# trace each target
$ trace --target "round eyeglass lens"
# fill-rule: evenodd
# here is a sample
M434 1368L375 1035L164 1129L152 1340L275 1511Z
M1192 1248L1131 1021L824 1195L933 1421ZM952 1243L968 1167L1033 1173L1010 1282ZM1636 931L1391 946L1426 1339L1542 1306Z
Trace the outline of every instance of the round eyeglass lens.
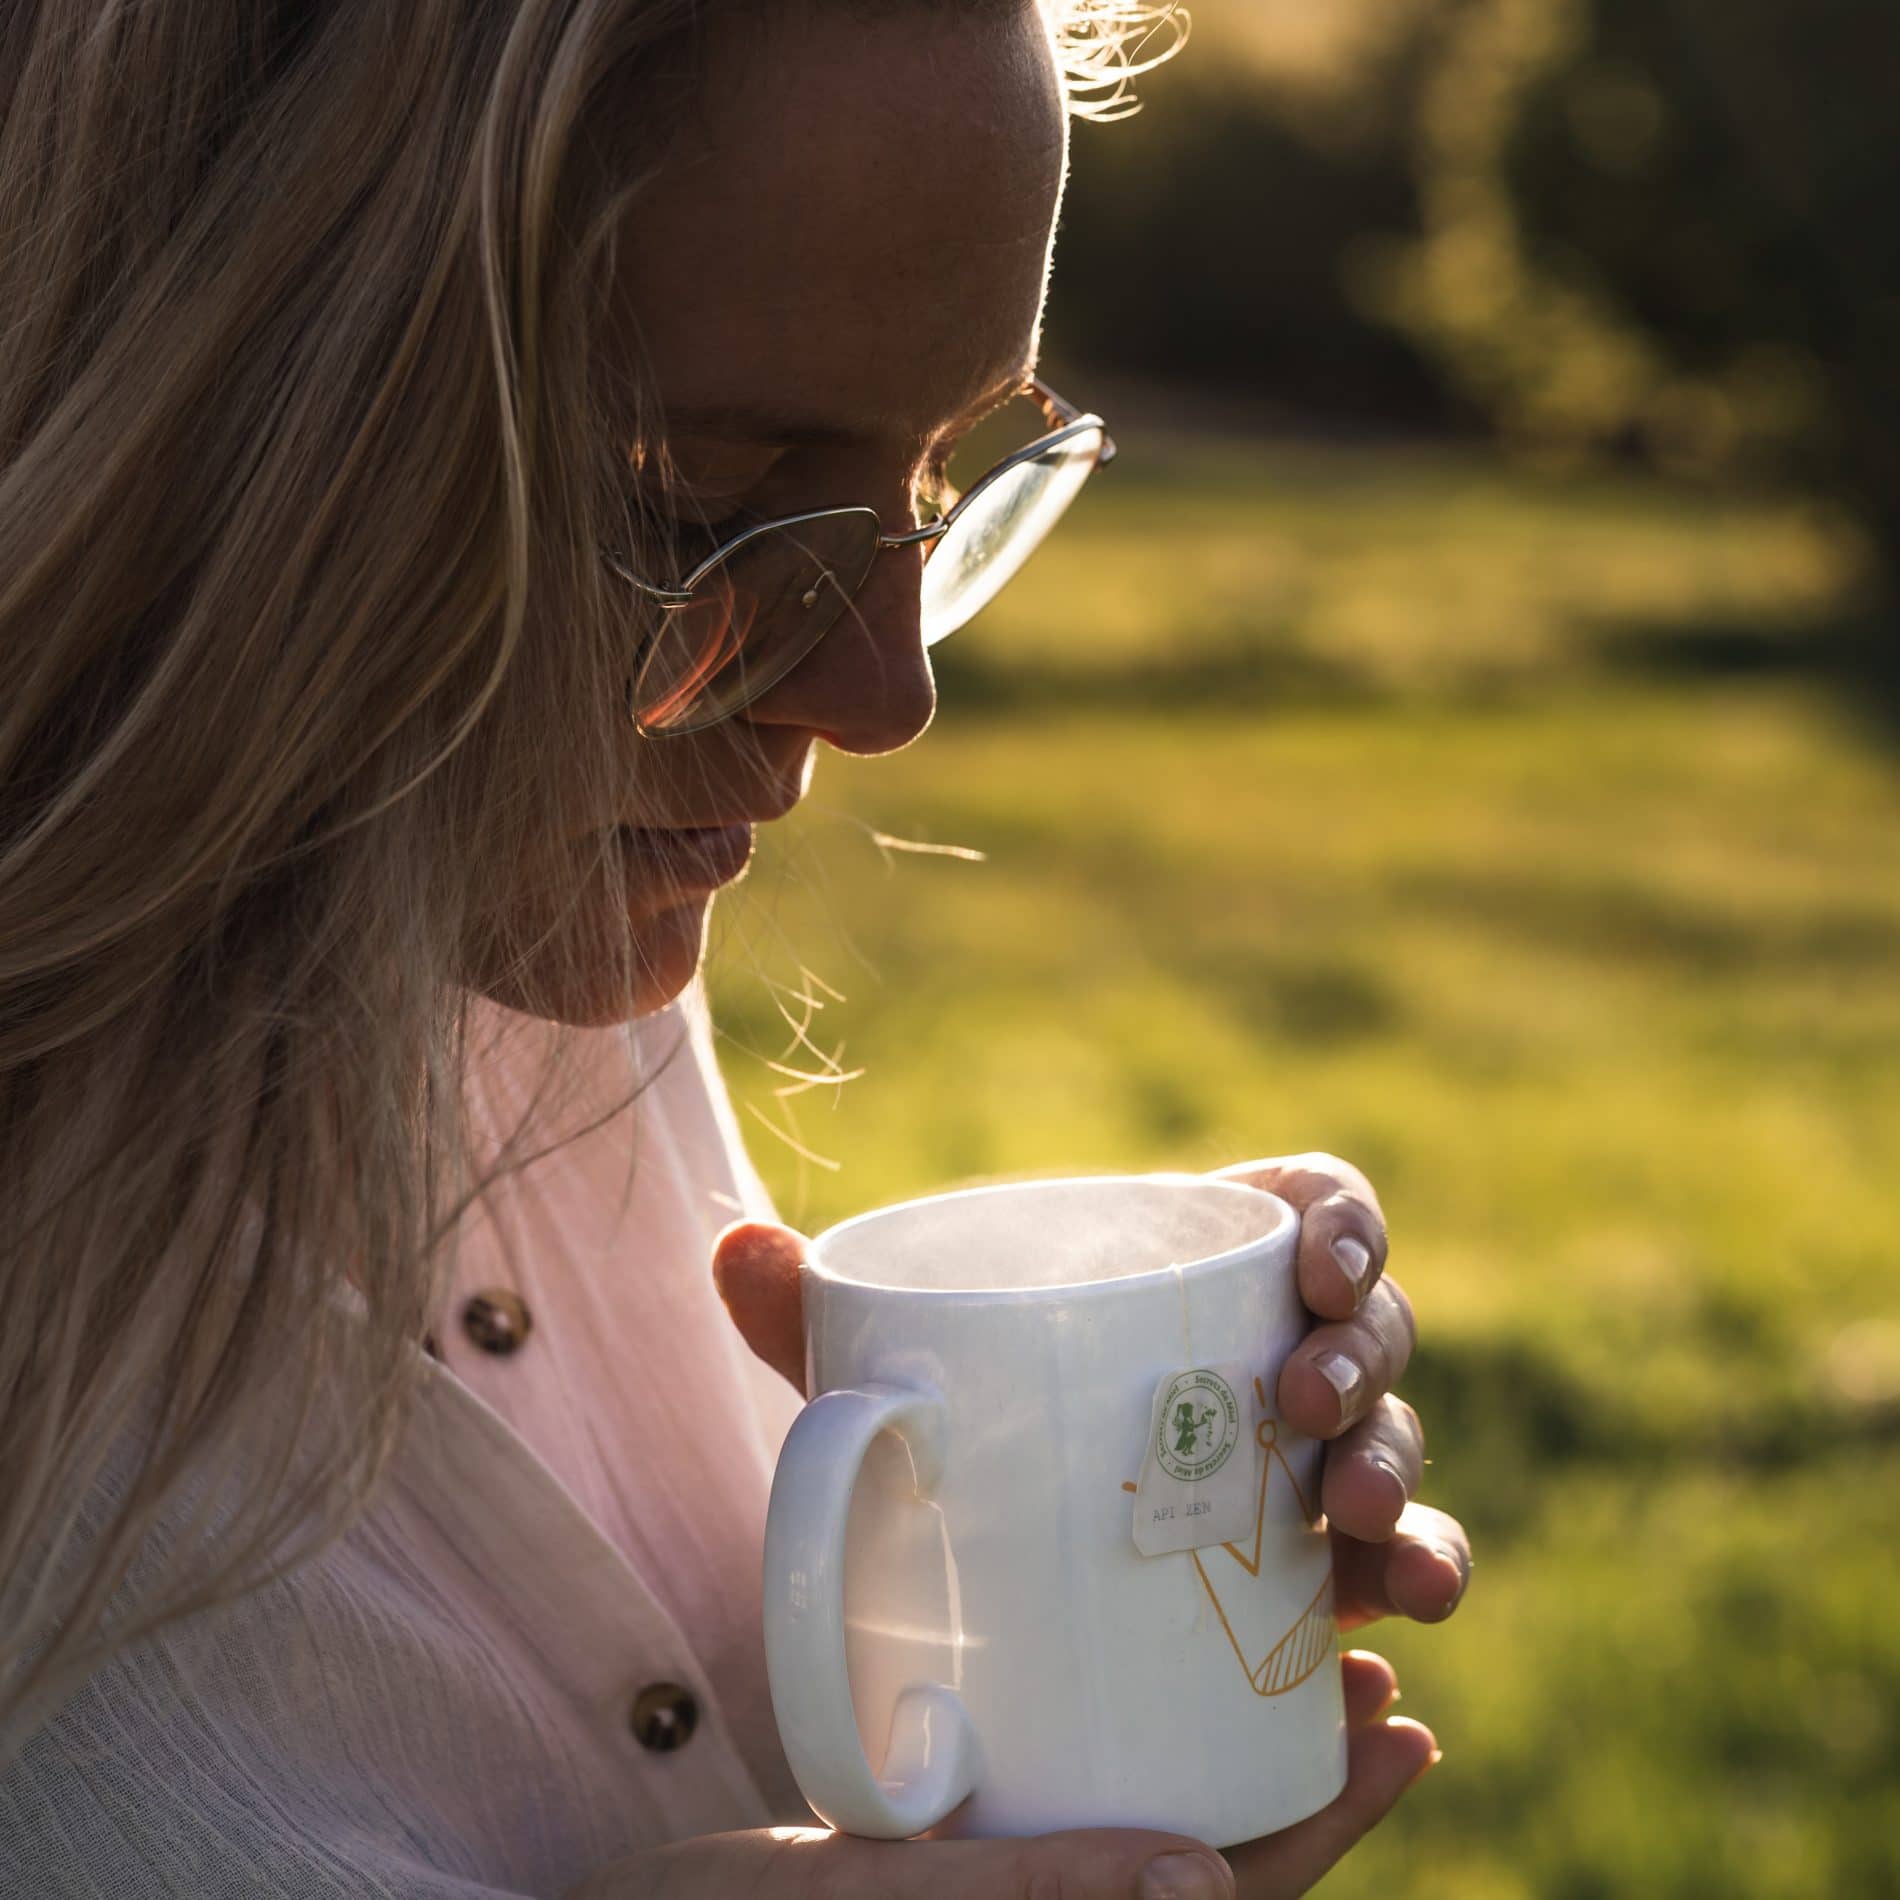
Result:
M845 509L754 533L692 584L690 603L667 610L634 687L639 726L645 732L677 734L712 725L788 674L834 624L865 577L878 549L879 522L872 509Z
M977 615L1012 579L1072 501L1099 458L1104 433L1093 426L1061 441L1031 460L1020 463L972 491L953 525L931 548L922 571L922 624L924 645L933 645Z

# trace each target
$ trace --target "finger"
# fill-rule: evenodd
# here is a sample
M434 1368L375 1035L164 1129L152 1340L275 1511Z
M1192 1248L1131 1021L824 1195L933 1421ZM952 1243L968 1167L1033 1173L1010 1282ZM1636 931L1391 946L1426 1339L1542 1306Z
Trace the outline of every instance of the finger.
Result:
M1315 1438L1331 1439L1372 1411L1379 1398L1396 1384L1415 1346L1416 1331L1410 1303L1396 1281L1381 1277L1352 1319L1315 1326L1288 1355L1276 1386L1278 1413L1295 1429Z
M1399 1697L1396 1673L1386 1659L1370 1651L1348 1650L1341 1654L1341 1673L1345 1712L1349 1729L1362 1727L1384 1715Z
M1384 1271L1388 1249L1387 1232L1378 1208L1355 1193L1339 1191L1313 1203L1303 1214L1297 1259L1297 1276L1301 1297L1308 1308L1323 1318L1345 1319L1358 1309Z
M1385 1268L1388 1248L1386 1223L1377 1196L1364 1173L1338 1157L1318 1152L1239 1163L1213 1172L1217 1178L1233 1179L1278 1195L1302 1214L1296 1274L1304 1302L1323 1318L1343 1319L1358 1309Z
M1462 1524L1445 1512L1415 1502L1407 1505L1392 1536L1374 1543L1336 1534L1332 1543L1336 1614L1340 1629L1349 1630L1386 1615L1397 1614L1419 1622L1441 1622L1456 1609L1468 1586L1472 1563L1468 1539Z
M1322 1508L1334 1530L1356 1539L1376 1542L1391 1538L1408 1502L1420 1487L1424 1461L1424 1434L1416 1413L1406 1402L1388 1394L1380 1399L1370 1414L1344 1432L1326 1450L1321 1493Z
M907 1900L950 1900L950 1896L983 1895L985 1900L1040 1900L1059 1892L1065 1900L1129 1900L1138 1893L1152 1893L1156 1900L1234 1900L1233 1877L1217 1852L1189 1836L1134 1829L1087 1829L1012 1839L880 1841L840 1834L827 1829L783 1827L692 1838L631 1857L603 1870L564 1897L573 1900L730 1900L741 1893L751 1900ZM1196 1873L1206 1876L1201 1890L1186 1884ZM1140 1884L1153 1871L1148 1890Z
M1226 1851L1236 1876L1239 1900L1278 1900L1305 1892L1359 1840L1440 1756L1432 1731L1404 1717L1394 1717L1355 1731L1348 1740L1348 1780L1340 1795L1321 1811L1271 1836Z
M776 1369L802 1394L806 1388L800 1267L808 1243L791 1229L754 1221L740 1221L721 1231L714 1241L711 1266L714 1283L733 1320L754 1353Z

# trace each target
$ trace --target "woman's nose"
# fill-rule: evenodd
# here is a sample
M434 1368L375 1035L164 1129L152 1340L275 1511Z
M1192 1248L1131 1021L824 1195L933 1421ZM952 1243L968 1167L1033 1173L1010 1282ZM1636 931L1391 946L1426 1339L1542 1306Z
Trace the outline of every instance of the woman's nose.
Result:
M922 547L882 549L853 602L797 666L744 710L752 724L797 726L818 734L844 752L872 757L900 749L928 729L936 704L934 680L921 636L920 589Z

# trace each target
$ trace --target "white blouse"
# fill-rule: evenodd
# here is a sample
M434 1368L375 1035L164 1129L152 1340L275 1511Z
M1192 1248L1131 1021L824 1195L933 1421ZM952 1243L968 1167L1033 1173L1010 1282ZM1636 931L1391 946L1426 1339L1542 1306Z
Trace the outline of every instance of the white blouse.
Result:
M629 1109L503 1182L490 1209L472 1214L413 1426L363 1520L319 1558L224 1610L187 1620L106 1665L36 1734L0 1777L0 1900L351 1900L556 1894L619 1855L670 1839L812 1817L793 1785L771 1717L760 1630L760 1552L770 1473L800 1399L737 1336L709 1279L711 1238L737 1216L775 1217L745 1150L716 1060L700 986L665 1010L615 1029L565 1032L588 1051L588 1098L562 1107L557 1129L584 1126L642 1075L661 1073ZM545 1024L483 1003L507 1041L480 1084L499 1114L522 1101Z

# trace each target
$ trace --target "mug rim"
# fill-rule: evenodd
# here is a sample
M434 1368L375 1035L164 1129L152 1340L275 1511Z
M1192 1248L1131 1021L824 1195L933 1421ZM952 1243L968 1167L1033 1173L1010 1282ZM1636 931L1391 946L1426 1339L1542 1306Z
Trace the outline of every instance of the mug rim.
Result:
M1141 1288L1190 1270L1198 1276L1230 1266L1285 1238L1289 1227L1297 1233L1299 1214L1281 1195L1235 1180L1180 1171L1110 1172L1096 1174L1076 1173L985 1183L944 1192L919 1194L847 1217L814 1236L800 1268L828 1285L902 1298L964 1304L1066 1300L1081 1296L1105 1297L1108 1290ZM1133 1273L1086 1280L1021 1287L918 1287L860 1278L831 1268L822 1255L828 1241L919 1205L1079 1184L1118 1183L1173 1183L1217 1191L1220 1198L1235 1192L1273 1203L1278 1212L1272 1227L1248 1239L1185 1263L1170 1263Z

